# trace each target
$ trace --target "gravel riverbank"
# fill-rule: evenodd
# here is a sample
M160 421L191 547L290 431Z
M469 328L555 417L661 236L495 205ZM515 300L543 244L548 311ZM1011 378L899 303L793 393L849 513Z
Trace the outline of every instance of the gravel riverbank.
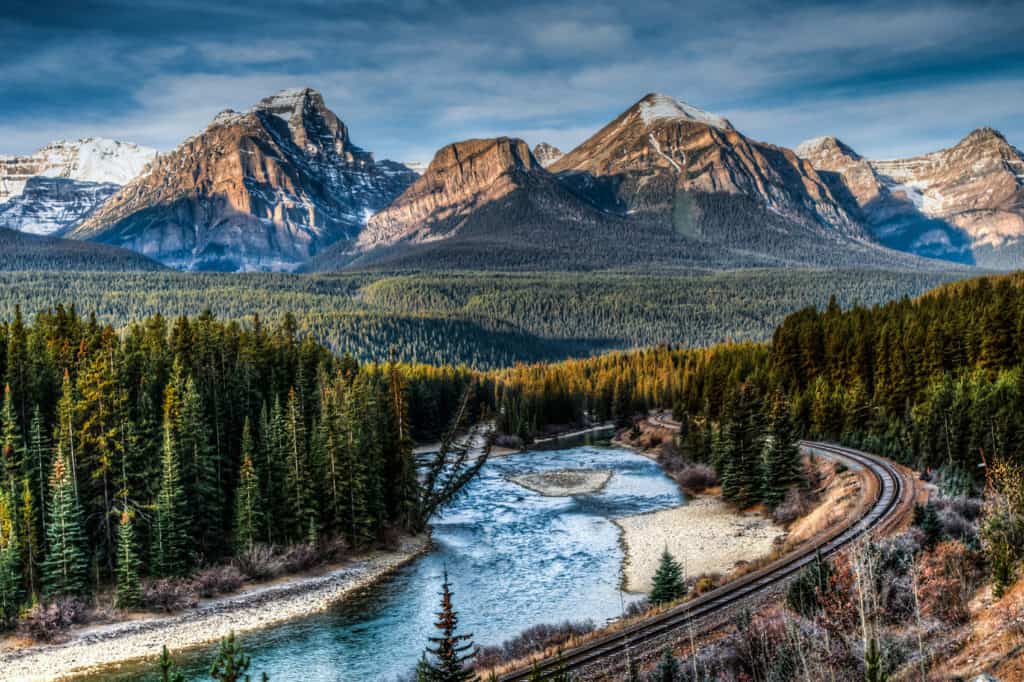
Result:
M359 589L370 585L427 550L430 540L426 535L404 540L396 551L380 551L325 573L292 577L269 585L256 586L233 595L203 602L196 608L177 614L150 617L84 628L72 632L69 640L63 643L12 649L0 649L0 681L45 682L68 679L105 668L115 664L157 658L164 644L174 652L215 642L232 631L242 633L264 628L322 611Z

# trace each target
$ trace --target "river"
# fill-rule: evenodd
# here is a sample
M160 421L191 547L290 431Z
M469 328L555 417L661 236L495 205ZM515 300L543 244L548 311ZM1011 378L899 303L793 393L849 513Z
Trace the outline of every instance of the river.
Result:
M680 505L684 497L654 462L629 450L607 446L585 445L566 449L520 453L492 459L467 489L433 525L434 550L387 579L328 612L243 637L242 643L252 658L253 680L266 671L273 682L352 682L368 680L397 680L410 674L432 634L443 572L447 568L462 632L472 632L477 644L496 645L534 624L590 619L599 624L620 614L624 606L643 596L619 592L623 555L613 518ZM613 475L601 492L569 498L546 497L511 482L507 477L531 472L564 468L613 470ZM216 649L210 647L175 656L189 679L205 679ZM118 680L157 680L135 669L91 679Z

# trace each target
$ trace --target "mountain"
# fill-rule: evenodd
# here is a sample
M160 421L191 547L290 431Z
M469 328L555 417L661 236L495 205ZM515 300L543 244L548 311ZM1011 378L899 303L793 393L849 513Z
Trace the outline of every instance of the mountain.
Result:
M534 156L543 167L548 167L563 157L564 153L559 149L545 142L541 142L534 147L533 152Z
M972 132L952 147L914 158L878 161L864 159L834 137L818 138L799 145L797 152L818 169L837 193L845 193L847 204L871 230L878 240L891 247L919 254L998 268L1012 268L1024 265L1024 154L1008 143L998 131L982 128Z
M579 270L657 266L672 267L712 267L773 266L804 263L879 264L896 267L922 267L919 259L846 238L826 239L817 234L811 240L801 233L786 238L792 253L772 253L770 245L781 233L794 232L791 221L758 205L753 198L742 195L724 206L720 194L695 195L687 199L687 210L707 216L699 222L713 232L725 233L739 223L738 214L754 222L761 234L737 249L685 232L663 216L607 210L543 167L523 141L511 138L465 140L440 149L424 174L388 207L371 217L355 245L342 243L312 259L304 271L328 271L346 268L407 269L488 269Z
M81 221L113 194L121 186L139 174L157 155L155 150L120 141L97 138L89 138L71 142L62 140L50 144L29 156L19 157L0 157L0 226L36 234L50 235L60 233Z
M128 250L105 245L24 233L0 227L0 271L110 271L117 272L162 270L164 266L141 255Z
M354 145L343 122L328 108L319 92L308 88L285 91L264 99L246 112L224 111L203 131L157 159L146 172L123 187L99 209L68 234L73 237L131 248L176 268L199 270L290 270L332 243L354 239L369 216L385 207L415 179L416 174L400 163L374 161L372 154Z
M811 231L863 240L868 237L841 205L813 168L790 150L751 140L737 131L727 119L664 95L648 94L597 133L553 164L549 169L604 208L624 214L644 214L675 223L677 227L707 240L722 237L702 228L702 218L689 209L694 195L722 195L722 199L746 197L770 212Z

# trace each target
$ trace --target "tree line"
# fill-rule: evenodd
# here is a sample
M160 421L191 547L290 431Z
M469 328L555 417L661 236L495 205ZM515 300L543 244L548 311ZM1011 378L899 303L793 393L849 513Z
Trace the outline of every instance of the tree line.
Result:
M338 357L307 337L300 338L294 320L286 316L281 324L222 322L209 313L170 321L155 315L120 331L58 305L27 323L18 310L9 324L0 324L0 376L4 380L0 416L0 618L9 626L26 604L69 596L85 596L114 583L119 607L138 604L140 577L187 576L199 567L226 560L261 544L281 546L338 539L354 550L371 545L392 529L417 532L464 480L449 474L468 467L466 458L435 459L427 482L418 479L412 443L437 438L450 418L475 419L481 402L467 398L475 380L469 370L397 363L362 364L349 356ZM446 441L446 458L455 447Z

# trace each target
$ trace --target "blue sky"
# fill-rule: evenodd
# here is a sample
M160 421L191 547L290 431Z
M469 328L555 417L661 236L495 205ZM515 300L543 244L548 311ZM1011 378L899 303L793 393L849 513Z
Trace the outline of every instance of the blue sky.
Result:
M5 0L0 25L0 153L26 153L53 139L100 135L170 149L225 108L243 109L281 88L311 85L322 92L328 105L348 124L354 141L382 158L428 161L437 147L462 138L507 134L570 149L649 91L663 92L728 117L738 129L755 138L791 147L805 138L834 133L867 157L884 158L920 153L952 144L972 129L986 124L1001 130L1019 148L1024 143L1024 2L926 2L832 3L648 0L487 3L452 0L222 2L218 0L120 0L63 2Z

